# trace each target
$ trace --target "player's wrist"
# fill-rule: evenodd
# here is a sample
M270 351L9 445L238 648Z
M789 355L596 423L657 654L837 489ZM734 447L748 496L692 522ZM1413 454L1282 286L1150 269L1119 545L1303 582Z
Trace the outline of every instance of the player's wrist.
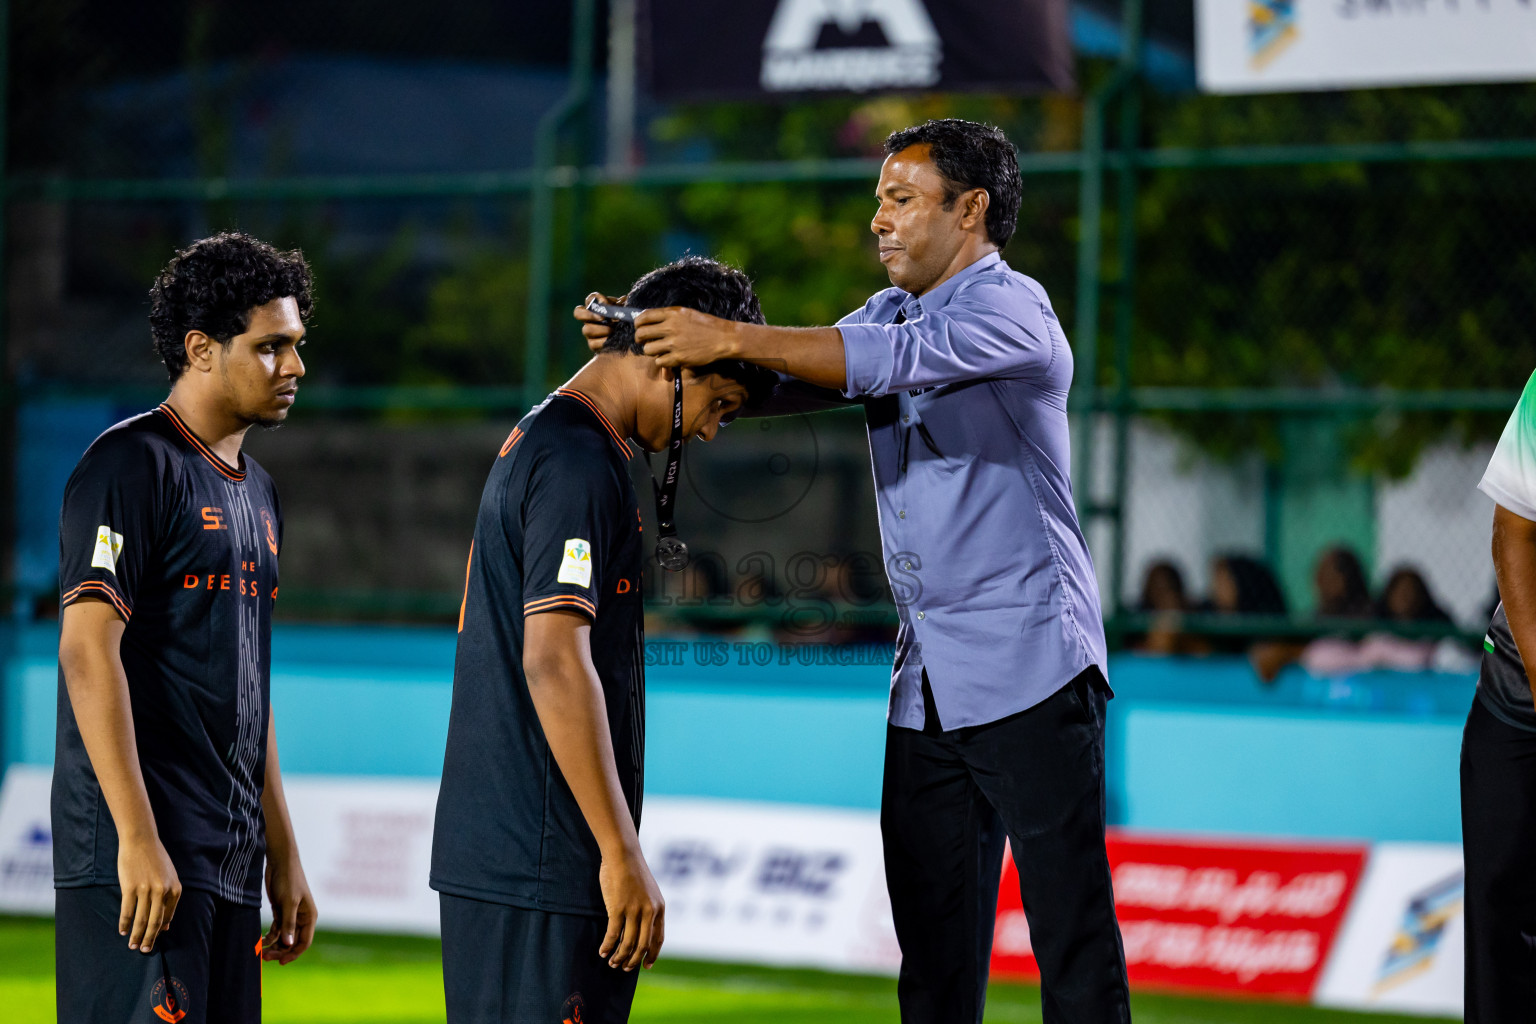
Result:
M153 847L161 845L157 827L152 815L133 815L129 820L122 822L114 822L117 830L120 844L135 848Z
M626 836L621 834L599 842L600 853L603 859L612 861L631 860L638 858L644 859L637 834Z

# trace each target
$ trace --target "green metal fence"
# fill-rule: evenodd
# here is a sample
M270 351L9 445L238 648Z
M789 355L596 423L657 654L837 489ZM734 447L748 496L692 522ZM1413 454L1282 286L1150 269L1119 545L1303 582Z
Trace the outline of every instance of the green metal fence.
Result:
M1143 628L1129 594L1131 489L1137 424L1157 423L1186 439L1229 433L1264 461L1263 554L1279 560L1285 472L1276 468L1293 456L1276 437L1339 433L1344 451L1362 431L1390 441L1400 420L1421 433L1441 420L1476 418L1483 436L1511 407L1521 381L1504 372L1466 386L1367 384L1345 378L1315 385L1257 379L1238 386L1174 386L1167 371L1143 374L1138 357L1159 330L1156 307L1167 298L1147 295L1145 248L1162 243L1159 228L1148 223L1160 183L1203 175L1229 183L1251 174L1268 175L1259 188L1293 176L1302 195L1324 193L1334 185L1309 186L1307 173L1412 174L1434 167L1464 168L1468 179L1502 167L1523 176L1536 170L1536 140L1517 125L1494 136L1280 144L1149 145L1162 124L1148 108L1173 102L1153 95L1141 78L1140 4L1125 3L1125 49L1113 67L1086 69L1093 82L1081 104L1080 144L1075 150L1021 153L1027 191L1077 195L1071 215L1039 229L1052 253L1076 250L1071 276L1053 283L1058 303L1069 308L1076 359L1074 485L1100 561L1118 634ZM699 185L856 187L874 182L880 161L865 157L651 163L633 167L569 160L567 140L589 115L598 89L592 60L598 28L596 0L576 0L567 90L538 124L532 169L508 172L157 178L97 178L29 171L6 174L0 188L8 214L30 204L53 204L84 218L110 211L186 208L245 210L306 208L328 204L508 204L500 214L525 225L520 379L474 376L417 383L335 385L305 390L304 405L338 423L348 417L464 426L503 422L539 399L578 355L564 316L578 281L573 248L602 239L586 221L588 207L619 191L669 197ZM451 587L399 588L382 573L376 586L329 586L313 580L293 588L295 613L442 615L457 606ZM130 405L157 397L151 389L53 377L17 391L12 359L0 352L6 370L7 450L14 448L18 402L86 395ZM762 608L733 613L682 604L670 609L678 617L763 621ZM28 257L3 236L8 217L0 217L0 253L7 253L6 281ZM1293 616L1283 631L1315 633L1338 625ZM1529 260L1529 242L1517 237L1498 240L1512 261ZM0 70L7 68L7 3L0 0ZM1508 201L1522 224L1531 222L1531 202L1512 193ZM1191 619L1191 629L1222 632L1222 624ZM844 442L857 431L846 424L828 429ZM1426 196L1442 188L1443 181L1412 185ZM5 169L5 131L0 129L0 174ZM0 73L1 111L9 74ZM0 345L9 318L0 310ZM486 347L511 340L487 335Z

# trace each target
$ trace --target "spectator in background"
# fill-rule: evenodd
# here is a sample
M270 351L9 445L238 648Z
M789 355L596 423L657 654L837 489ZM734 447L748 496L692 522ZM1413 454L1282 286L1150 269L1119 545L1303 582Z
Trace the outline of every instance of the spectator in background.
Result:
M1375 670L1418 671L1437 669L1444 671L1472 671L1468 654L1453 637L1444 637L1437 641L1433 638L1405 636L1395 632L1372 632L1358 641L1350 637L1319 637L1306 646L1300 657L1303 667L1314 676L1335 676ZM1390 576L1373 608L1373 617L1403 626L1452 623L1451 617L1435 602L1422 575L1411 566L1399 566ZM1324 574L1324 564L1319 562L1319 578ZM1323 587L1319 582L1320 615ZM1346 568L1340 575L1348 579L1350 574Z
M1183 654L1206 653L1211 648L1200 638L1184 633L1184 614L1192 610L1182 574L1172 562L1163 560L1151 563L1145 574L1138 611L1150 617L1147 632L1127 637L1127 644L1134 649L1152 654Z
M1315 616L1322 618L1371 618L1375 611L1360 558L1349 548L1341 545L1327 549L1319 558L1314 571L1316 598Z
M1246 555L1228 554L1216 557L1212 565L1210 610L1218 614L1235 615L1286 615L1288 610L1284 596L1273 573L1262 561Z
M1375 618L1406 624L1416 623L1451 624L1453 620L1436 602L1422 574L1412 566L1402 565L1393 570L1382 590L1376 605Z
M1258 559L1242 555L1222 555L1213 562L1211 582L1211 609L1215 614L1241 616L1284 616L1289 612L1284 596L1272 571ZM1283 665L1295 659L1299 651L1293 643L1273 640L1247 632L1236 632L1213 637L1212 649L1218 652L1247 653L1255 670L1265 682L1271 681Z
M1337 545L1323 551L1316 562L1313 576L1315 592L1314 616L1321 620L1340 619L1371 619L1375 612L1361 559L1348 547ZM1268 642L1254 647L1249 653L1255 669L1265 682L1273 681L1286 665L1302 660L1311 672L1326 664L1329 673L1336 672L1336 666L1350 660L1357 645L1345 638L1322 638L1309 644L1291 640ZM1321 661L1308 655L1323 655Z

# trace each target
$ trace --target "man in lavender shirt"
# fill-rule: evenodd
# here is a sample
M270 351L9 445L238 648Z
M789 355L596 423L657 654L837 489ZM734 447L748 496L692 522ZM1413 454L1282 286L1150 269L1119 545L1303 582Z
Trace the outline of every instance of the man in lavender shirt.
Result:
M905 129L888 138L872 227L892 285L831 328L789 329L724 321L686 308L650 309L636 319L636 338L661 366L695 366L726 358L755 362L793 376L784 400L857 401L865 406L883 543L900 621L889 708L882 806L885 868L903 959L898 986L906 1024L982 1021L1004 840L1011 845L1041 978L1046 1024L1129 1022L1124 960L1104 842L1103 728L1108 689L1101 609L1093 566L1072 502L1067 407L1074 357L1042 286L1003 263L999 253L1014 231L1022 190L1014 148L997 128L951 119ZM579 309L589 340L607 332Z

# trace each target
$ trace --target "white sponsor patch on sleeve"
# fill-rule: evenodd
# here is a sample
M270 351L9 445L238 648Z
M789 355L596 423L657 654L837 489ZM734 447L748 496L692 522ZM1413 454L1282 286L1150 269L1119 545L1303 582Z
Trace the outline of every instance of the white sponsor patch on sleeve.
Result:
M591 547L587 540L579 538L572 538L564 541L562 562L557 577L558 582L578 585L590 589L592 572Z
M117 561L123 545L123 535L112 531L107 525L100 525L98 531L91 566L98 568L103 568L115 574Z

